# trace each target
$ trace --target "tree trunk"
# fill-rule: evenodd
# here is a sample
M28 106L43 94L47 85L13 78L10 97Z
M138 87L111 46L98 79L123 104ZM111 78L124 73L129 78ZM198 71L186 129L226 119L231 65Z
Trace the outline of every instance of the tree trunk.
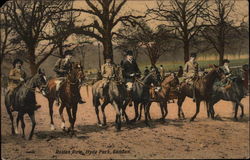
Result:
M35 62L35 58L36 60L35 55L35 50L33 47L28 49L29 55L28 59L29 61L29 65L31 73L32 76L36 74L38 67Z
M184 41L184 47L183 45L184 53L184 63L186 63L189 59L189 41Z
M106 36L108 37L103 39L106 39L102 42L103 46L103 56L105 62L106 57L111 57L112 61L113 59L113 46L111 38L111 36Z

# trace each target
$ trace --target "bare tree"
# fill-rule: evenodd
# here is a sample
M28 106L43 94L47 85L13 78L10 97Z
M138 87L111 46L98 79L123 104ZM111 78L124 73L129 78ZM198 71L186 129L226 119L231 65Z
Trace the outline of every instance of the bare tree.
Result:
M2 6L0 12L1 21L0 25L1 37L0 41L1 61L1 65L6 56L11 55L16 52L22 48L22 44L20 44L20 37L17 36L16 33L15 33L10 20L6 13L6 6Z
M201 26L200 18L201 18L204 5L207 0L194 0L196 1L190 0L171 0L167 1L157 1L157 7L155 8L149 8L147 11L147 15L151 16L152 18L153 19L166 22L166 25L175 29L176 38L182 41L183 42L184 58L185 63L189 58L190 42L199 31L200 30L202 25Z
M89 8L83 9L74 9L74 11L77 11L89 14L91 15L89 19L90 23L83 26L77 27L76 26L74 30L71 31L77 34L83 34L90 37L94 38L102 43L103 47L103 56L105 59L108 55L109 56L113 57L113 45L112 40L114 33L115 35L114 28L121 22L127 21L131 22L135 21L137 18L141 18L143 16L133 16L132 14L128 14L123 16L118 15L125 4L127 0L118 1L114 0L99 0L95 1L87 0L85 1L88 7Z
M225 52L225 46L228 42L229 43L227 39L229 39L231 34L235 34L232 32L237 32L237 31L235 27L233 27L233 22L230 18L235 2L234 0L213 0L215 1L210 2L206 5L208 6L205 13L203 18L207 23L207 24L203 29L201 33L207 40L215 49L219 55L219 64L221 65L223 61Z
M35 74L38 68L53 52L56 48L56 45L44 39L44 33L49 32L50 24L52 19L56 14L58 10L59 10L69 3L68 1L58 0L54 1L44 0L46 1L36 0L22 0L20 1L14 0L7 3L6 2L7 10L5 13L9 17L11 21L12 27L21 39L27 49L27 53L25 59L27 59L30 66L31 74Z
M133 48L137 48L137 51L141 50L150 60L152 66L155 66L157 62L162 55L169 54L173 53L173 52L176 48L177 44L171 29L167 28L165 25L161 25L157 26L156 30L154 30L148 26L145 22L141 21L139 25L134 29L132 27L128 27L122 30L121 28L119 35L118 33L117 36L118 42L122 40L122 45L128 46L131 45L135 47Z

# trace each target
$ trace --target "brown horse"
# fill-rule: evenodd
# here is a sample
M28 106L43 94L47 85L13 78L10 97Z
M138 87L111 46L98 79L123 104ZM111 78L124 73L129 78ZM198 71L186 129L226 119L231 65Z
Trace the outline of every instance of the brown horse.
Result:
M175 74L172 74L168 76L161 82L160 87L161 85L161 87L160 91L156 93L153 99L152 98L149 107L150 106L152 102L156 102L160 104L161 114L162 112L162 118L161 116L160 120L165 121L165 117L167 116L168 112L167 108L167 104L170 98L170 93L173 94L172 92L177 92L178 88L177 86L179 85L179 81ZM141 114L142 106L140 106L140 112L139 119L141 118ZM148 117L151 121L151 117L149 112L148 115ZM173 95L177 95L177 93L174 93L175 94ZM152 95L150 96L152 97Z
M74 125L76 118L77 107L78 101L77 97L79 96L79 90L81 86L81 83L84 77L84 76L81 65L77 63L74 63L70 72L66 77L66 79L62 82L59 93L59 96L61 100L61 105L59 105L59 112L62 122L61 128L65 131L65 121L63 115L63 110L66 106L67 113L69 118L70 126L69 130L67 130L72 132L70 133L73 133ZM56 78L52 78L54 79L50 79L47 85L47 90L48 92L46 96L48 100L49 104L49 109L51 121L51 130L55 130L53 119L53 104L56 99Z
M198 77L194 82L195 95L196 103L196 112L190 120L191 121L193 121L196 117L199 112L200 106L200 102L202 101L206 101L204 102L208 103L211 97L212 93L212 88L214 83L216 79L221 79L224 74L223 70L220 68L214 65L212 70L206 75L202 77ZM187 96L191 98L193 98L193 92L192 85L189 84L185 82L182 82L180 85L177 104L178 104L178 117L181 118L185 118L182 108L182 105L186 97ZM207 107L207 112L209 117L209 107Z

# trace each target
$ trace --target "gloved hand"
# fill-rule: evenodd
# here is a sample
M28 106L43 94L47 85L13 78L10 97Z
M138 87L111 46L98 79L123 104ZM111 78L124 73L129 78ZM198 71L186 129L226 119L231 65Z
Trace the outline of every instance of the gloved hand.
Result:
M133 73L129 75L132 77L136 75Z
M20 81L24 81L24 79L22 78L20 78Z

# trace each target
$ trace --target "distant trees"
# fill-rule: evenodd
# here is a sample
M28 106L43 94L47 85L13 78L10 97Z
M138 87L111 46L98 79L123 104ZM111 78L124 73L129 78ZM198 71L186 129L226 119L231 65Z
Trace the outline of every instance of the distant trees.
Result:
M25 54L25 58L28 62L30 66L31 74L35 74L38 68L52 53L56 48L57 45L52 43L51 41L47 41L45 37L46 33L50 32L51 24L52 19L57 15L58 11L65 7L69 5L69 1L59 0L54 1L46 0L42 1L38 0L27 1L21 0L22 1L14 0L5 4L6 9L4 13L8 16L11 22L11 27L15 32L22 42L24 43L27 50L27 54Z
M229 44L233 39L239 38L238 34L240 34L239 30L234 26L233 21L230 17L232 12L233 12L233 8L235 4L235 0L214 0L212 1L208 1L207 4L206 10L204 10L204 14L203 19L204 20L206 24L203 28L201 34L202 32L203 37L211 44L219 55L219 65L222 65L225 53L225 46Z
M150 60L152 66L155 66L157 62L162 55L170 54L174 53L173 52L176 48L178 44L174 38L174 34L173 34L171 29L168 28L164 25L160 25L155 28L157 29L153 29L148 26L146 22L142 21L136 26L138 27L133 28L132 26L128 27L123 28L125 29L120 29L118 34L116 38L119 46L121 44L120 48L123 48L123 46L125 50L127 45L128 49L130 47L138 52L138 50L139 50L145 54Z
M200 30L202 26L201 24L202 24L200 20L203 15L204 6L207 0L194 0L196 1L190 0L170 0L168 1L157 1L157 7L155 8L149 8L147 11L147 15L151 16L152 18L153 19L164 22L167 25L175 30L175 34L177 39L183 41L184 61L185 62L189 60L190 43L191 41L194 37Z

